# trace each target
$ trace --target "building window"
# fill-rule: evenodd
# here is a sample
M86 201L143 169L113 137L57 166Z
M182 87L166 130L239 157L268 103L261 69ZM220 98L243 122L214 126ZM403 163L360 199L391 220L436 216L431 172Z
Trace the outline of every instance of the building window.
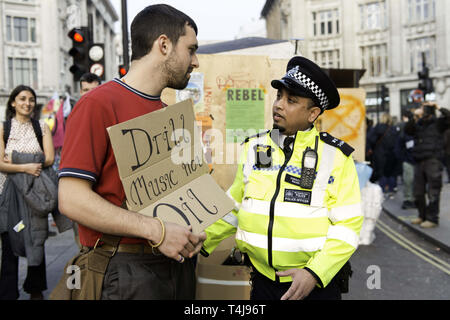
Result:
M31 42L36 43L36 20L33 18L31 18L30 21L30 36Z
M361 47L362 67L364 69L366 69L366 77L377 77L381 76L386 73L388 69L388 65L387 44L381 44L379 45L374 45Z
M382 99L380 95L380 92L368 92L366 95L365 105L367 114L381 114L379 113L389 112L390 108L390 103L389 94L388 96L384 102L384 106ZM369 117L373 119L375 117Z
M34 18L18 17L6 16L6 25L7 41L24 42L31 42L36 43L36 19Z
M320 66L324 68L340 68L341 64L340 63L340 54L339 50L328 50L324 51L317 51L313 53L314 57L314 61Z
M14 40L20 42L28 42L28 19L26 18L14 17L13 22L14 20L14 29L13 27L14 33Z
M33 88L38 89L38 76L37 59L19 58L8 58L9 83L9 87L13 88L19 85L27 85Z
M11 18L12 17L8 16L6 18L6 25L7 37L7 41L12 41L12 27Z
M319 11L312 13L313 23L313 32L314 36L321 35L334 35L339 34L339 12L338 8L333 10Z
M373 30L384 29L388 27L388 22L386 5L386 1L379 1L375 2L368 3L359 5L360 15L360 29L364 31Z
M413 73L420 71L422 68L423 61L422 56L422 52L424 52L426 57L426 62L427 66L431 69L435 68L437 64L436 57L436 41L435 37L424 37L422 38L415 39L408 41L410 56L410 72Z
M410 23L427 21L434 20L436 15L436 11L435 0L408 0L408 18Z

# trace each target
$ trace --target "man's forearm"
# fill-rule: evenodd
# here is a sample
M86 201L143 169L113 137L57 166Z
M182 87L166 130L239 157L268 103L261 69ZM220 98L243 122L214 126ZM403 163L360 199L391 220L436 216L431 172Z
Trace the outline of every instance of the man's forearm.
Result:
M59 210L70 219L97 231L104 233L122 236L147 239L157 243L161 237L161 231L159 222L153 219L134 212L128 211L113 204L104 199L92 190L92 186L89 181L73 178L61 178L59 182Z

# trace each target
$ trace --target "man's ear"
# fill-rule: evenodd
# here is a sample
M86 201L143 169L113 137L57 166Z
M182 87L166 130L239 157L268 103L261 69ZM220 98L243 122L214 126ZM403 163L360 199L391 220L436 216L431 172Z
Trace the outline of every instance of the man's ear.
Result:
M317 119L321 113L321 109L319 107L315 106L314 106L309 109L310 110L310 114L308 118L308 120L310 123L314 123Z
M168 37L164 34L161 34L156 41L158 48L159 52L164 56L170 53L172 44Z

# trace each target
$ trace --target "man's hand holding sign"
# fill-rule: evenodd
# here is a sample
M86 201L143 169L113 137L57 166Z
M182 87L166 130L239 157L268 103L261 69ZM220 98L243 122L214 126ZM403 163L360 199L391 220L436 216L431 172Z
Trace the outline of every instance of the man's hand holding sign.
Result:
M204 161L200 138L196 128L192 102L189 100L108 128L112 145L119 170L119 174L126 194L128 210L161 219L161 226L159 242L150 243L167 256L181 262L187 257L191 257L199 252L206 237L204 229L231 211L234 205L231 201L208 173L208 168ZM189 242L184 244L177 237L184 237L189 233ZM170 238L163 233L171 234ZM178 232L171 232L176 228Z

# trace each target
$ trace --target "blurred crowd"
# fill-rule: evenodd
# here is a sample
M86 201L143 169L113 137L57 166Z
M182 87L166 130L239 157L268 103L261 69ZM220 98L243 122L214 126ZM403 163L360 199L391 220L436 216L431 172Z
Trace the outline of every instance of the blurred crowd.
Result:
M446 183L450 183L450 111L432 102L425 102L420 107L408 110L403 113L400 121L386 113L381 115L380 120L375 126L368 118L367 125L366 159L374 170L370 181L379 184L387 198L393 198L398 189L397 183L401 180L404 199L401 209L417 209L418 217L411 222L423 228L433 228L439 226L439 211L440 195L444 176L446 176ZM444 168L447 173L443 176Z

